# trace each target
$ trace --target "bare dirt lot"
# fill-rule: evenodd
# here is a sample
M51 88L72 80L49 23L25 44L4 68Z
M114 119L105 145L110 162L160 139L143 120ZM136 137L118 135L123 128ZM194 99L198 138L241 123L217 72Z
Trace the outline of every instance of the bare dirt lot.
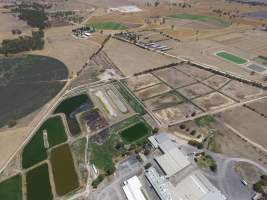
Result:
M172 89L167 86L168 85L162 84L157 84L157 85L141 90L137 91L135 94L142 100L144 100L158 95L162 94L171 90Z
M70 27L61 27L48 29L45 33L46 38L45 39L45 46L44 50L34 51L34 54L44 55L54 57L58 59L64 63L68 67L69 71L75 72L79 71L93 53L99 48L99 44L89 41L91 40L86 40L76 39L71 35L71 31L73 27L69 26Z
M154 113L157 118L164 123L168 124L173 123L180 120L184 119L190 116L194 113L194 114L198 114L202 112L196 107L192 104L188 103L181 103L181 104L163 109L155 111Z
M238 107L234 109L220 113L220 117L219 119L225 123L233 128L234 130L253 142L258 144L265 148L267 148L267 139L266 135L267 125L267 119L263 117L257 113L247 108L243 107Z
M127 76L153 68L166 65L173 63L178 61L175 59L171 59L162 55L148 51L127 43L114 39L112 39L105 45L104 50L108 55L109 57L124 75Z
M189 85L195 82L195 80L183 73L179 71L174 68L167 68L169 69L165 69L157 71L154 74L157 76L172 87L175 88L183 87L184 86Z
M259 96L264 94L264 92L263 90L256 87L251 86L247 84L239 82L239 81L232 80L230 83L223 87L220 91L225 94L237 100L242 101L240 100L245 100Z
M207 111L215 110L223 107L226 106L230 105L234 103L234 101L227 97L217 92L215 92L207 95L193 100L194 103L203 109Z
M143 74L145 75L134 76L127 79L126 82L129 88L134 91L146 88L154 85L160 83L160 80L156 78L156 77L151 74Z
M185 64L181 65L176 66L177 69L196 79L199 80L203 80L213 75L214 74L206 70L200 69L191 65Z
M144 101L144 104L151 110L155 110L164 108L176 105L184 100L183 99L183 98L179 96L179 95L174 92L169 92L171 93L166 93L160 96L155 97L151 99Z
M223 76L217 75L215 75L211 77L204 81L204 83L217 90L218 89L222 87L224 85L229 81L229 79Z
M255 109L255 112L262 114L266 116L267 116L267 100L266 98L252 103L250 103L248 105L250 108Z
M192 99L197 97L202 96L206 94L211 93L213 90L205 85L204 85L200 83L197 83L186 87L184 87L178 90L178 92L179 92L184 96L189 99Z
M241 157L250 159L260 163L266 166L267 166L267 154L253 146L249 143L240 137L234 132L225 126L224 127L223 122L217 121L212 124L211 128L215 130L215 134L212 141L212 145L210 145L210 150L217 152L219 152L227 156L234 157ZM217 117L216 117L216 119L221 119Z

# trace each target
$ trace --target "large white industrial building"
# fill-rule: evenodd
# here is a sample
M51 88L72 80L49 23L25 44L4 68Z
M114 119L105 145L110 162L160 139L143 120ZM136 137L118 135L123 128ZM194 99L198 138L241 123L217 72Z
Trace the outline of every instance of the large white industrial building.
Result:
M162 169L166 175L166 177L169 177L175 174L186 167L190 165L190 163L187 158L183 153L182 151L178 149L176 145L170 140L167 134L161 133L156 135L149 137L149 139L151 143L155 148L159 148L163 153L163 155L156 157L155 160L159 165Z
M140 181L137 176L135 176L131 178L124 182L123 190L128 200L146 200L146 199L141 189L142 187L142 185Z

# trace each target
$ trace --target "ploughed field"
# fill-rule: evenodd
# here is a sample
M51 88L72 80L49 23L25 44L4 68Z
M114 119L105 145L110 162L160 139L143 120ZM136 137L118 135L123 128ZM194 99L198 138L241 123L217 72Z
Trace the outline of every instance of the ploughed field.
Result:
M4 58L0 58L0 91L1 95L0 102L0 108L1 112L0 119L0 127L5 125L9 121L21 118L31 113L46 103L51 99L61 90L65 83L62 81L58 81L68 78L68 72L66 66L60 61L50 57L31 55L23 55L23 56Z

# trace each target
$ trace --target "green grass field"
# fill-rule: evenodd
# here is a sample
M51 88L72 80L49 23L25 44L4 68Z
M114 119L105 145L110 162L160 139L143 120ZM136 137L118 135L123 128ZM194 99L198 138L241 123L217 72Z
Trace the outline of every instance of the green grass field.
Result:
M74 190L79 187L79 183L77 174L75 168L74 163L70 149L68 145L69 144L65 144L52 150L51 155L51 161L54 180L57 194L60 196L64 195Z
M91 26L95 28L95 29L104 30L123 30L128 29L128 26L120 23L112 22L103 22L99 23L89 23L88 26Z
M62 120L60 116L56 116L56 117L49 118L48 120L43 123L43 124L32 138L28 144L27 144L22 153L22 165L24 169L28 168L46 159L47 155L46 150L44 146L43 135L43 131L46 130L48 135L49 147L53 147L54 146L62 143L66 141L68 139L67 138L64 126Z
M42 164L42 165L27 172L26 177L27 196L27 200L52 200L53 198L52 192L51 191L51 187L49 179L48 165L46 164Z
M169 17L180 19L185 19L199 21L203 22L207 22L217 25L224 26L228 26L229 24L229 23L221 19L216 17L203 15L190 14L184 13L180 13L182 14L177 14Z
M129 144L123 139L122 138L120 134L123 130L128 130L127 126L128 127L134 128L136 130L141 130L142 134L138 135L138 139L135 144L136 147L138 144L142 146L144 139L146 135L143 134L143 131L147 131L149 135L151 129L152 128L143 121L143 120L136 116L127 119L112 127L112 129L109 133L110 135L108 139L102 144L100 145L96 143L92 142L91 141L89 145L90 157L90 163L93 163L99 169L105 172L106 172L111 169L114 168L114 164L113 159L118 156L126 154L129 151L125 148L124 144ZM127 132L127 139L132 140L137 139L131 135L130 139L128 137L129 132L128 134Z
M123 140L127 143L133 143L145 137L150 135L150 129L142 122L140 122L130 127L125 129L119 133Z
M22 200L22 190L21 185L22 187L21 179L21 175L17 175L4 181L0 183L0 199L3 200Z
M246 59L242 58L232 54L222 51L223 52L220 52L216 53L216 55L222 58L235 64L240 64L238 65L243 64L244 64L248 62Z

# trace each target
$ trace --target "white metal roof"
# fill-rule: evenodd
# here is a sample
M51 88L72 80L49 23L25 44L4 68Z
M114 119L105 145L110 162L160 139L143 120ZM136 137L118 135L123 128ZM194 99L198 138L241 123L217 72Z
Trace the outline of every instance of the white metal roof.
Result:
M164 171L166 173L167 177L169 177L173 175L189 165L190 165L190 163L186 156L178 148L169 138L167 134L161 133L162 134L154 135L155 139L158 143L159 148L164 152L164 154L160 156L155 158L155 159Z
M135 176L125 181L125 185L123 187L123 191L124 191L126 195L128 200L146 200L146 199L143 194L141 190L142 185L137 176Z

